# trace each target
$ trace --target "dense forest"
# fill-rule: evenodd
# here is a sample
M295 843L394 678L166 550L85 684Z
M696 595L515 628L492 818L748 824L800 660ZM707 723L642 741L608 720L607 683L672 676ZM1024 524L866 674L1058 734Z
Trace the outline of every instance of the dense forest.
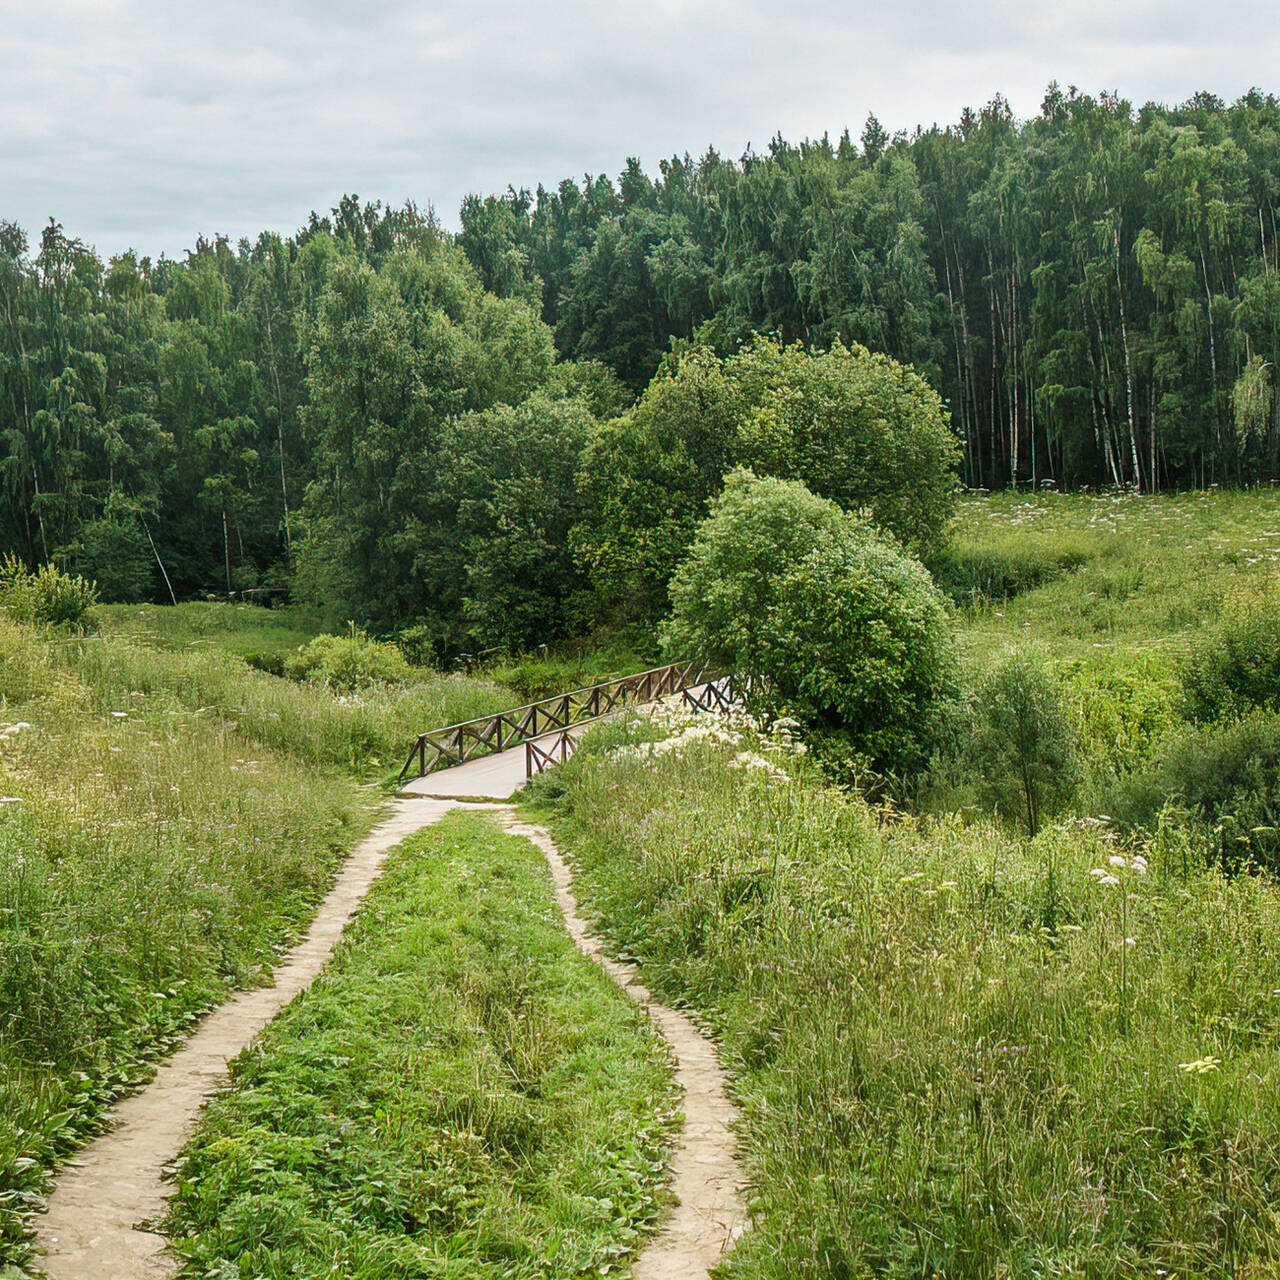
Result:
M866 392L848 414L908 414L925 425L925 455L888 430L876 464L900 498L916 474L954 461L968 485L1179 487L1272 481L1280 470L1275 371L1280 359L1280 101L1254 91L1230 107L1205 94L1173 109L1049 89L1039 116L1020 123L1000 99L952 126L891 137L871 118L859 140L772 141L767 153L666 160L653 179L633 159L620 175L465 200L456 237L427 212L346 199L292 236L202 240L181 260L99 256L52 220L35 239L0 222L0 548L92 574L110 599L166 598L252 587L281 587L385 632L410 627L432 652L535 643L604 621L655 615L671 568L726 469L739 464L800 479L839 502L864 503L858 475L813 472L851 418L789 420L798 402L822 414L854 385ZM886 526L913 549L926 551L938 511L920 528ZM960 443L949 445L921 378L941 393Z
M1278 469L1274 369L1280 356L1280 102L1254 91L1230 107L1204 93L1173 109L1049 88L1038 116L1020 124L1001 98L950 126L890 138L872 117L855 146L849 135L794 145L775 137L765 155L667 160L655 182L632 160L615 185L605 178L463 203L461 240L489 288L503 295L536 298L565 355L602 359L635 388L643 385L672 336L700 338L727 349L756 329L811 344L850 339L912 363L942 391L965 442L964 479L976 487L1051 480L1065 486L1112 484L1152 489L1271 479Z

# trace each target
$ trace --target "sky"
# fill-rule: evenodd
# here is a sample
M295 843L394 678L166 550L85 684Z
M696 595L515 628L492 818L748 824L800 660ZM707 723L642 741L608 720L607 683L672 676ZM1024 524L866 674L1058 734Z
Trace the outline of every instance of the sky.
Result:
M1020 118L1035 114L1051 79L1089 92L1116 91L1133 102L1177 102L1204 88L1231 101L1253 86L1280 91L1280 31L1272 0L873 0L731 0L563 0L556 4L511 0L383 0L361 4L318 0L0 0L0 220L18 221L35 238L50 215L105 256L132 247L145 254L178 256L201 235L255 236L262 229L291 232L343 194L432 207L453 228L462 197L601 172L616 174L631 155L651 171L669 154L762 150L772 136L859 135L869 111L890 131L953 121L1001 92Z

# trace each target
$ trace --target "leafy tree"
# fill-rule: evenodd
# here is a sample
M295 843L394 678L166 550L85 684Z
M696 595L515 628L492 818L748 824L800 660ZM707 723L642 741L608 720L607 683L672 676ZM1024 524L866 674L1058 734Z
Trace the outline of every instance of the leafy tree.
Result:
M668 652L698 656L757 679L755 698L798 717L817 733L886 773L917 767L925 757L939 703L953 679L951 625L942 599L922 566L867 526L797 483L732 472L672 582L672 613L663 637Z
M952 507L958 449L946 411L938 396L919 375L886 356L836 343L829 352L807 357L796 350L769 353L776 373L739 431L737 459L760 472L800 480L814 491L871 520L918 554L939 548ZM750 352L729 365L759 358L760 343Z
M723 490L711 503L709 514L699 525L688 552L673 576L670 588L671 614L663 633L663 645L673 657L698 658L721 668L754 678L764 674L763 634L788 568L815 550L824 534L836 535L847 522L837 505L815 495L798 482L756 477L750 470L738 469L727 474Z
M1045 815L1070 796L1078 773L1074 730L1053 677L1041 660L1019 653L1005 660L988 675L977 691L969 753L972 768L986 797L1006 814L1021 813L1031 837L1036 836Z

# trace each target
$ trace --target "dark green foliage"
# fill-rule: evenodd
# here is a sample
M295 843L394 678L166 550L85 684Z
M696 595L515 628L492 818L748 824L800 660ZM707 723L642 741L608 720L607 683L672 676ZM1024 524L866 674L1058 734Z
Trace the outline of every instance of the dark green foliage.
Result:
M729 473L705 520L698 526L688 553L675 572L670 589L672 611L663 634L668 654L699 658L714 666L752 676L764 674L763 644L769 615L779 600L781 584L789 569L817 547L824 533L836 535L848 521L835 504L811 493L799 482L756 477L751 471L740 469Z
M760 355L762 394L742 423L736 445L737 460L761 473L800 480L813 492L836 501L844 510L860 513L919 555L940 549L951 510L959 448L946 411L936 392L915 372L882 354L875 355L860 345L846 347L837 341L828 352L806 358L796 346L782 351L759 342L744 359Z
M448 538L457 549L450 570L459 580L461 611L473 643L481 650L519 650L557 640L573 631L570 614L575 597L587 587L570 552L569 531L580 517L582 504L575 482L579 456L597 423L581 398L553 399L539 393L515 407L505 405L454 419L441 434L439 471L441 542Z
M916 374L893 361L839 345L823 355L761 337L723 361L706 345L685 345L671 353L631 413L603 425L584 452L580 472L587 517L573 532L576 550L589 575L598 610L605 616L658 617L671 575L709 501L719 492L725 471L744 462L758 474L798 480L817 493L862 514L909 546L935 548L951 509L956 445L941 401Z
M920 563L796 481L761 479L743 470L732 472L671 583L672 613L664 638L669 652L699 656L722 668L763 678L759 697L825 734L880 771L898 772L922 762L939 702L954 677L951 625L942 600Z
M940 597L921 564L869 530L847 526L833 534L824 534L811 552L785 572L777 585L777 598L762 630L762 666L772 701L832 737L828 752L839 746L870 763L875 772L895 774L918 767L927 756L942 699L955 680L955 661L951 622Z
M154 561L137 520L129 517L105 516L85 523L80 532L79 544L73 558L76 567L85 577L95 582L101 595L112 602L134 603L149 597L155 588Z
M995 548L975 550L951 546L928 558L927 563L935 582L946 595L958 604L971 603L979 598L991 601L1007 600L1025 591L1033 590L1078 567L1088 559L1088 553L1082 549L1041 547L1026 549Z
M1120 787L1114 804L1117 818L1154 830L1166 805L1190 813L1204 824L1209 849L1226 870L1257 866L1280 874L1280 713L1258 710L1233 722L1192 727L1168 742L1152 764Z
M1044 818L1053 814L1071 796L1077 777L1076 733L1055 678L1043 661L1027 654L1014 654L990 672L978 688L972 709L973 727L967 750L968 762L982 792L998 813L1021 817L1031 838L1036 835Z
M1230 718L1256 708L1280 711L1280 600L1269 595L1260 602L1246 603L1230 612L1221 623L1195 642L1184 662L1180 673L1187 713L1195 721L1209 721Z

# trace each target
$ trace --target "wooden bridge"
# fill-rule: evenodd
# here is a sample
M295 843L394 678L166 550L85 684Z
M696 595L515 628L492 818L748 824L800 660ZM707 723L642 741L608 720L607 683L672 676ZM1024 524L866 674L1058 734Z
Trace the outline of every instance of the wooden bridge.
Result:
M592 725L626 707L641 705L674 695L695 711L727 710L741 701L742 690L732 676L712 676L694 664L683 661L543 699L520 707L419 734L398 777L402 785L411 776L419 777L524 745L526 779L567 758L573 753L581 736Z

